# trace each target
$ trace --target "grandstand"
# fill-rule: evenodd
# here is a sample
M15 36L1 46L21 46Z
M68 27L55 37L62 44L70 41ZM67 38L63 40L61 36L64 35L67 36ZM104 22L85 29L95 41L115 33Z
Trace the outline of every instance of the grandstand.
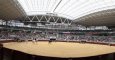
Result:
M115 60L115 16L115 1L113 0L0 0L0 60Z

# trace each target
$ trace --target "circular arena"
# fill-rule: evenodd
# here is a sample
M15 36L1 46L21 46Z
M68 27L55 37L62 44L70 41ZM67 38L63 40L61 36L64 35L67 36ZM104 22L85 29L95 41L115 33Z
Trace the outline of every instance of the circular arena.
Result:
M115 60L115 16L115 1L113 0L0 0L0 60Z
M67 42L54 42L50 43L43 41L42 42L40 41L35 43L31 42L24 42L20 43L14 42L9 43L5 43L2 45L6 48L19 51L30 54L36 55L52 57L65 58L76 58L85 57L96 56L105 54L114 53L115 51L115 47L113 46L109 47L111 46L104 45L90 44L86 44L88 43L84 44L79 43Z

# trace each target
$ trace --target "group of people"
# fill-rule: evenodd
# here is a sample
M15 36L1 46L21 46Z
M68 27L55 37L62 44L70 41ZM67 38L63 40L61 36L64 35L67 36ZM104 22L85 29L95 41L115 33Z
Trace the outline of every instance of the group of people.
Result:
M54 34L52 32L51 34L47 32L43 33L45 32L38 33L34 32L29 31L31 32L23 31L0 31L0 39L14 39L14 37L16 41L17 40L21 41L19 40L24 41L22 40L26 41L30 40L34 41L43 40L50 40L51 35L52 36L55 36L55 39L58 40L62 40L66 41L70 40L83 41L85 40L86 41L101 42L115 42L115 36L114 35L110 36L103 36L89 35L82 35L68 34L59 34L58 32Z

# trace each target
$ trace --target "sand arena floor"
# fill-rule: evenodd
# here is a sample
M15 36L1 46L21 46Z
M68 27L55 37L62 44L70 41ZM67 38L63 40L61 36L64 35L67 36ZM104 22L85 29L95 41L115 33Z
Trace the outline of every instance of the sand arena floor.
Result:
M96 44L86 44L88 43L84 44L77 43L67 42L53 42L49 44L50 43L46 42L42 41L43 42L32 43L34 42L17 42L3 43L3 45L6 49L7 48L20 51L26 53L30 54L43 56L56 57L71 58L84 57L95 56L104 54L113 53L115 52L115 46L100 45Z

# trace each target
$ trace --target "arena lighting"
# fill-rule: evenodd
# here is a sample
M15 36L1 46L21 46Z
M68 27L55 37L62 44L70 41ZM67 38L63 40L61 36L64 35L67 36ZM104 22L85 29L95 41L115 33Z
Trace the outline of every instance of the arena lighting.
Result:
M59 14L57 15L63 17L73 20L86 15L96 12L104 10L111 9L115 8L115 0L17 0L23 8L24 10L27 14L28 15L47 15L45 14L50 13Z

